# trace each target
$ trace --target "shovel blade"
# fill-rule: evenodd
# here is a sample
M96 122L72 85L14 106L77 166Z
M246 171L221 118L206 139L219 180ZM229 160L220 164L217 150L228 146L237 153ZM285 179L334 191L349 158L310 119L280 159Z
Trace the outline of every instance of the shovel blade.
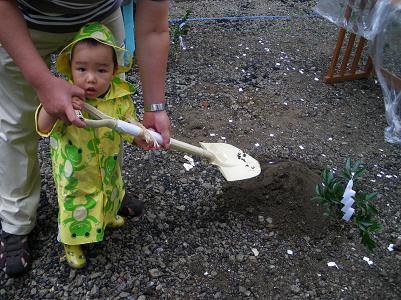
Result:
M260 174L261 170L259 162L252 157L236 147L229 144L223 143L200 143L202 148L208 151L214 155L213 159L210 162L218 167L221 172L227 181L231 181L242 180L254 177Z

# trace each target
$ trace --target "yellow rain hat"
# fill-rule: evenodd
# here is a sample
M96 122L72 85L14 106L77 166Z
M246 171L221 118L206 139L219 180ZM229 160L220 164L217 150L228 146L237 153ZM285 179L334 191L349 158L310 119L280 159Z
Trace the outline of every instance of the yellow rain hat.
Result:
M119 47L111 31L104 25L98 22L91 22L83 26L75 36L72 42L65 47L59 54L56 61L56 70L70 79L71 79L71 67L70 62L71 54L72 50L76 43L82 40L87 39L93 39L99 42L112 47L118 58L120 53L123 53L124 59L123 63L119 61L119 64L117 69L116 74L124 73L130 70L132 63L132 57L130 53L126 49Z

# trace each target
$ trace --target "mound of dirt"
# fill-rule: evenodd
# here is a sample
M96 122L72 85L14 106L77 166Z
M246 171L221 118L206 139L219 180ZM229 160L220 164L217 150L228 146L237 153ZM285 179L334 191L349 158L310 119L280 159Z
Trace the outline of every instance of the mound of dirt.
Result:
M314 195L315 186L320 182L320 176L306 166L298 162L292 161L281 161L279 162L267 162L261 164L262 172L257 178L240 182L231 183L225 187L221 196L220 202L226 212L234 212L244 214L249 217L251 221L260 222L260 216L267 220L268 226L272 227L285 236L308 236L312 238L319 238L325 235L327 231L328 220L324 217L322 208L310 200Z

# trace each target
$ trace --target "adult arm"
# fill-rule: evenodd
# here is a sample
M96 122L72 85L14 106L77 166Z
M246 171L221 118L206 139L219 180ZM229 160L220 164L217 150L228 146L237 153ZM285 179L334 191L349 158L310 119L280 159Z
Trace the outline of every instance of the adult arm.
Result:
M142 87L144 100L146 104L166 102L165 93L165 84L169 45L169 37L168 14L169 1L165 0L137 0L135 20L136 55L139 68ZM170 132L170 123L166 111L159 111L157 112L145 112L143 123L145 127L154 129L161 134L163 141L163 147L169 148Z
M52 75L48 67L39 54L30 36L26 23L17 6L16 1L12 0L0 0L0 42L4 48L19 68L27 81L35 90L45 110L50 114L62 120L68 124L71 123L79 127L85 127L84 122L77 117L74 112L71 103L71 99L75 96L80 98L84 98L84 91L62 79Z

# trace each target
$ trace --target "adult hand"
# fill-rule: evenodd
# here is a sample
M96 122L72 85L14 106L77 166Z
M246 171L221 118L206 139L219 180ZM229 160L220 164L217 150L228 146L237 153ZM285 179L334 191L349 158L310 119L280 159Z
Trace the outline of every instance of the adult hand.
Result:
M161 134L163 142L162 145L164 149L168 149L170 145L170 122L168 117L166 111L157 111L155 112L146 112L144 113L143 124L146 128L150 129L154 129L157 132ZM157 148L151 148L154 149L159 149Z
M76 97L84 100L84 91L80 88L71 84L63 79L52 76L46 82L46 83L37 88L36 91L44 109L50 114L62 120L68 125L72 124L76 126L81 128L85 127L85 123L80 119L76 115L73 108L72 103L72 99Z

